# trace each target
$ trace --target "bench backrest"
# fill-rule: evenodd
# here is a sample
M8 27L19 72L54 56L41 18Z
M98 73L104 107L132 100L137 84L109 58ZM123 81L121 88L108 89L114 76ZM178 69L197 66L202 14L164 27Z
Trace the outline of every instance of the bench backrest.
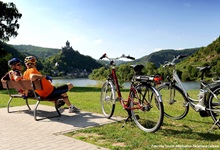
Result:
M2 84L3 88L8 89L21 89L25 90L23 89L32 90L43 90L42 83L41 85L41 80L29 81L31 80L25 80L15 81L9 80L7 81L2 81Z

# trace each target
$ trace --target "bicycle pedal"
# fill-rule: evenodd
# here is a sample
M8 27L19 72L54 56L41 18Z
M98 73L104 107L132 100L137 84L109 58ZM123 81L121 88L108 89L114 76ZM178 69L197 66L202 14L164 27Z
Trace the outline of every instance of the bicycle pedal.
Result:
M211 114L207 111L201 111L199 112L201 117L209 117L210 115Z

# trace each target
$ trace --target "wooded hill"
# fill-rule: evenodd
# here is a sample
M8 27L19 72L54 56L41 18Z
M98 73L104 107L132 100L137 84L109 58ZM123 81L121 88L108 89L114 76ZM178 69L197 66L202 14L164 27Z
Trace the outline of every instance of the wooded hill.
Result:
M184 79L185 80L194 80L199 79L200 75L200 74L196 69L197 67L204 66L211 66L211 72L206 74L207 77L220 76L220 35L217 39L207 46L202 48L186 59L177 64L177 69L182 71L182 76Z
M72 49L61 53L61 49L55 49L45 48L28 45L9 45L5 43L1 42L0 45L0 53L2 57L0 58L1 68L0 76L2 77L6 72L10 69L7 64L8 60L12 58L12 57L16 57L22 60L23 61L26 56L31 55L35 56L38 60L37 65L37 67L43 74L59 76L66 76L68 75L72 77L83 76L88 76L88 75L93 69L101 67L101 65L94 59L92 57L83 55L79 53L79 52ZM56 63L60 64L59 65L55 66ZM15 49L18 48L20 49ZM25 71L25 66L24 69Z
M150 55L147 55L138 59L133 62L134 64L138 63L145 64L145 65L149 62L150 62L154 63L156 67L160 67L161 64L164 64L165 61L172 60L174 56L181 55L189 55L189 56L198 51L201 48L191 48L191 49L175 50L171 49L167 49L151 53Z
M0 59L1 67L1 71L0 75L3 76L8 70L7 62L10 58L15 57L19 57L22 61L28 55L35 55L38 59L38 68L42 73L53 76L65 76L67 75L72 77L77 76L87 76L93 70L92 74L90 76L91 79L104 79L108 75L108 71L96 60L89 56L85 56L74 50L62 52L58 49L46 48L28 45L8 45L1 42L0 45L0 53L2 57ZM173 57L181 54L187 54L190 56L176 65L179 73L183 80L197 80L200 76L196 69L197 66L202 66L211 65L212 67L211 72L216 75L220 75L220 37L219 37L206 47L199 48L195 48L180 50L163 50L152 53L150 55L144 56L132 62L126 62L125 64L121 64L118 68L118 74L122 81L125 80L130 80L130 78L133 74L133 72L129 66L131 64L145 64L144 74L161 74L165 77L167 75L162 67L158 67L166 61L172 61ZM14 48L20 49L18 50Z
M56 54L60 52L60 49L48 48L41 47L37 46L27 45L12 45L13 47L21 52L26 54L30 54L38 57L39 58L47 58Z
M101 64L96 61L96 60L89 56L86 56L81 54L77 51L71 50L66 50L68 51L60 52L50 57L43 60L42 62L44 65L44 67L42 71L53 76L60 76L81 77L86 77L91 73L93 69L100 68L101 66Z
M176 67L179 75L182 80L185 81L199 80L201 75L196 69L196 67L201 66L205 66L209 65L212 66L211 72L205 76L209 78L213 76L212 75L216 76L220 76L220 37L218 37L218 38L206 47L196 48L181 50L162 50L143 57L127 64L123 64L117 67L117 72L119 79L121 82L130 80L133 74L134 74L133 70L128 66L131 64L144 64L145 66L144 70L143 71L144 74L153 75L158 74L162 75L165 80L166 76L170 73L167 68L163 68L160 64L164 64L164 61L172 61L173 58L178 55L184 54L189 56L183 60L179 60L179 64L178 61ZM106 78L110 71L103 67L102 68L93 70L92 74L90 76L91 79L97 79L102 80Z

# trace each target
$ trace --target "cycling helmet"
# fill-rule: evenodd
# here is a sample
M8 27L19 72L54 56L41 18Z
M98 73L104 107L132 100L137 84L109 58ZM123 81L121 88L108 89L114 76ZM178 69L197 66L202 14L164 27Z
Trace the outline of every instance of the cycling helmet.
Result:
M36 65L37 60L36 59L34 56L27 56L24 61L26 65L27 64L31 64Z
M23 62L19 59L17 58L13 58L8 61L8 66L11 67L16 64L19 63Z

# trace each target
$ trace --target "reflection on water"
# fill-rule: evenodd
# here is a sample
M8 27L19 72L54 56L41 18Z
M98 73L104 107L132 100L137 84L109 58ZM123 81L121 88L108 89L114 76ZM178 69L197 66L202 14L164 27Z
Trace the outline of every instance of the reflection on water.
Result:
M66 83L71 83L75 86L84 87L88 86L93 87L93 86L97 87L101 87L104 81L94 80L89 79L85 78L77 78L73 79L54 79L52 83L55 85L60 85ZM199 89L200 85L200 83L198 82L183 82L183 85L186 90L197 89ZM124 88L130 88L130 82L125 82L123 85Z

